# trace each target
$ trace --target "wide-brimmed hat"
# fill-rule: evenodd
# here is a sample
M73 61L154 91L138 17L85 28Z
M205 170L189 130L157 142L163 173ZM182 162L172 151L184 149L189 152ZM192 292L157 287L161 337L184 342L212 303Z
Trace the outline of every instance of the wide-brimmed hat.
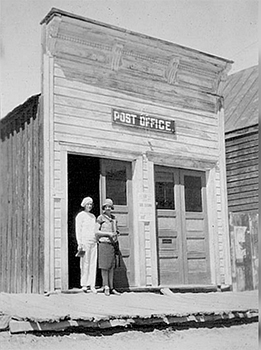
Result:
M104 210L105 206L111 206L112 210L114 209L113 202L111 199L107 198L107 200L106 198L102 206L102 210Z
M86 197L82 200L81 205L83 207L85 207L88 203L92 203L93 205L93 199L90 197Z

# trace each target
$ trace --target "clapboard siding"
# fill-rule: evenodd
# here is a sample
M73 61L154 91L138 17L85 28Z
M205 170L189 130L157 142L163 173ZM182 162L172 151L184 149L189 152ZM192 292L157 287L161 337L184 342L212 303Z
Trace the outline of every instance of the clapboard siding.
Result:
M183 88L162 82L146 78L142 80L139 74L136 76L131 75L123 72L117 72L117 74L107 69L103 65L97 66L95 70L92 63L81 62L79 59L74 58L74 60L65 60L64 58L60 58L58 62L67 79L74 80L100 87L106 88L115 91L124 91L135 97L141 97L147 100L151 100L162 104L173 105L184 108L202 111L203 110L215 113L215 107L216 97L211 95Z
M43 292L43 263L44 259L43 244L43 224L42 199L43 195L42 188L42 164L43 138L39 105L39 94L27 100L23 105L19 106L7 115L1 122L1 155L4 162L1 170L1 260L0 291L16 293L20 292Z
M75 93L79 92L88 93L82 98L90 103L95 103L99 102L100 106L111 104L112 101L116 104L121 103L124 107L128 106L130 100L134 106L136 103L138 107L143 100L141 95L140 98L132 96L128 94L124 94L124 91L118 92L112 95L110 91L105 89L89 85L88 82L83 82L67 78L64 71L60 68L58 64L55 64L54 73L54 85L58 87L70 88L76 89ZM211 112L206 111L202 111L190 110L185 106L182 108L172 104L168 105L164 105L164 109L170 117L175 113L177 117L181 115L183 120L185 115L188 120L193 120L196 122L200 120L206 124L217 125L217 116ZM161 104L156 103L152 100L146 100L146 108L148 108L148 111L153 113L154 109L154 106L158 106ZM62 99L63 94L60 94L60 95ZM65 101L61 101L62 105Z
M75 81L70 84L70 81L64 82L64 79L55 79L56 84L54 88L55 139L57 140L70 142L77 137L77 143L86 143L87 139L91 142L110 145L124 149L129 148L131 144L141 153L149 149L148 141L152 141L152 147L157 151L164 153L164 150L173 148L182 155L184 152L195 153L199 156L207 156L217 157L218 151L216 116L202 116L204 127L206 120L212 124L207 125L205 130L200 123L200 115L197 115L197 123L193 122L193 115L184 112L180 115L174 108L170 109L166 109L160 105L155 104L150 107L151 111L145 111L152 115L168 117L176 122L176 135L161 135L152 131L145 132L135 128L112 125L111 116L111 108L124 108L122 98L117 93L113 92L106 96L102 96L97 92L103 92L102 88L93 92L90 86L83 91L81 82L79 86ZM131 108L132 100L129 102L125 94L125 102L128 109L134 112L143 110L145 105L136 99ZM62 82L62 87L57 84Z
M227 175L228 201L229 211L234 212L246 212L256 210L258 209L258 170L259 166L258 157L258 129L256 125L256 133L251 133L242 134L239 136L230 138L228 133L226 136L226 153Z

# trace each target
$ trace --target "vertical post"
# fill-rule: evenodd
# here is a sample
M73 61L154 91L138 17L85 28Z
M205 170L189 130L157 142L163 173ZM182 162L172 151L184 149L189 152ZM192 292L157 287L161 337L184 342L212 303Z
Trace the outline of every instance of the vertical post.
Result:
M216 188L216 183L215 179L216 177L215 170L215 166L206 172L207 182L206 186L207 204L208 229L209 235L209 248L211 279L211 283L214 284L220 285L219 259L218 233L217 216L217 211Z
M224 279L225 279L224 283L230 285L232 281L231 276L231 271L230 248L229 233L228 216L228 212L227 189L226 167L225 148L225 141L224 118L224 112L223 99L221 96L220 100L218 113L219 133L219 156L220 174L221 204L221 208L223 227L223 240L224 262Z
M45 257L44 262L44 274L45 278L44 283L44 290L47 291L54 290L54 251L53 206L53 130L53 58L47 47L47 38L48 32L45 24L44 23L42 34L42 86L43 108L43 147L44 189L44 232L45 246L44 253Z
M133 173L132 182L134 190L133 193L133 201L132 205L133 209L133 232L134 254L135 268L134 266L135 272L135 285L140 286L145 284L145 272L144 265L145 257L144 253L145 249L144 244L144 235L143 222L140 222L139 219L138 205L137 204L139 200L138 195L143 190L142 185L142 157L140 156L134 161L132 165Z

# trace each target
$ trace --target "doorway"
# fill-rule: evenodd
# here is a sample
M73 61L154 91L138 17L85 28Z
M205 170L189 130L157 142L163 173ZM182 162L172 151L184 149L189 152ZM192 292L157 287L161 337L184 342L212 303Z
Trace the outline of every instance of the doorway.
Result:
M94 204L92 212L96 217L100 214L99 180L100 176L100 162L99 158L77 155L68 154L68 257L69 265L68 269L69 275L69 288L80 288L80 263L79 258L75 257L77 250L77 244L75 232L75 216L83 209L80 204L84 197L89 196L93 198Z
M200 171L187 170L160 166L155 166L155 186L157 229L158 272L160 285L199 284L210 284L210 278L209 251L207 217L206 210L206 186L205 173Z
M117 260L118 264L114 274L114 284L115 288L127 288L134 284L134 262L133 245L132 222L132 178L131 163L124 161L69 154L68 157L68 236L69 288L80 288L80 261L75 256L77 249L77 244L75 232L75 216L83 209L80 205L83 198L89 196L93 198L94 202L92 213L97 217L101 214L101 210L102 204L106 198L111 198L114 203L114 209L113 213L116 217L120 234L119 238L120 250L120 254ZM101 271L98 268L97 272L96 285L102 286Z

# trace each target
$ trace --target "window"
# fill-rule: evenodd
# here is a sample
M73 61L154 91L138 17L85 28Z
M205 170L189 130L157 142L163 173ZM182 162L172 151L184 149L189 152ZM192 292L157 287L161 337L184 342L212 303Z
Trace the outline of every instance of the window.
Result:
M112 199L115 205L126 205L127 203L127 197L126 193L127 193L126 189L127 181L126 164L124 162L111 160L107 163L106 168L106 197Z
M185 208L186 212L202 212L202 197L201 190L202 186L201 182L201 178L196 176L189 176L185 175L184 177L185 197Z
M169 209L174 210L175 208L174 195L174 179L172 174L167 174L168 178L164 179L156 180L156 186L155 190L156 194L156 203L157 209Z

